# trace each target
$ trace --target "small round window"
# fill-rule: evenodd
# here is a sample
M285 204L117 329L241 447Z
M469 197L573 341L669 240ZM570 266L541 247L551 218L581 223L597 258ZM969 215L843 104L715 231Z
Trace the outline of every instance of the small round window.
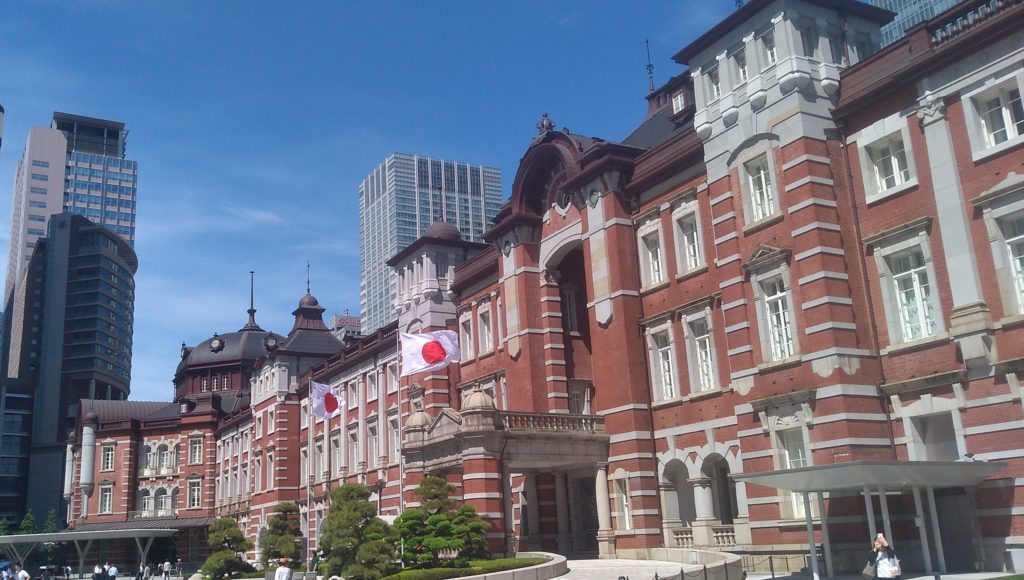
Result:
M571 204L572 198L572 193L561 191L556 194L556 202L557 206L561 209L565 209Z

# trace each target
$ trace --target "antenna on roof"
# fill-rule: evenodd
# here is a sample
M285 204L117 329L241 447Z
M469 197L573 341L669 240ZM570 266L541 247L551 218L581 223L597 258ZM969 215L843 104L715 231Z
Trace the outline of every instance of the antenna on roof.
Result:
M250 310L254 312L254 271L250 271Z
M307 294L310 294L310 263L308 259L307 260L306 268L307 272L306 280L307 284Z
M653 93L655 89L654 80L654 69L653 65L651 61L649 45L649 40L645 39L646 50L647 58L647 62L646 69L649 81L649 92Z

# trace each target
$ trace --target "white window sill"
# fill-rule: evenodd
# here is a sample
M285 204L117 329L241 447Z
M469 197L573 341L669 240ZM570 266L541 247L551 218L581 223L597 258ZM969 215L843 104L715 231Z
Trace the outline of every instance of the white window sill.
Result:
M1024 143L1024 135L1020 135L1014 138L997 145L981 150L972 150L972 157L973 161L977 162L992 156L997 155L1009 149L1011 149L1023 143Z
M765 361L756 365L761 374L775 370L784 367L801 363L801 357L799 353L796 353L791 356L784 359Z
M935 344L948 341L949 337L948 332L943 331L931 336L907 342L899 343L891 345L886 348L881 349L880 354L885 355L894 354L925 347Z
M686 398L678 396L668 399L664 399L652 402L652 409L657 409L665 407L684 402Z
M777 211L776 213L754 222L752 222L744 226L743 231L744 235L751 233L783 221L784 215L781 211Z
M646 286L642 286L640 293L642 297L643 296L664 288L668 287L670 283L670 280L665 280L656 284Z
M708 267L706 263L689 270L683 272L681 268L681 273L676 276L676 281L682 281L691 277L695 277L708 271Z
M701 391L697 391L690 394L685 400L692 401L699 400L716 396L721 395L724 391L724 389L720 387L710 389Z
M903 183L872 195L866 196L866 204L870 206L878 202L909 190L918 186L918 181L916 176Z
M1024 313L1019 314L1010 314L997 321L993 326L996 329L1015 327L1024 325Z

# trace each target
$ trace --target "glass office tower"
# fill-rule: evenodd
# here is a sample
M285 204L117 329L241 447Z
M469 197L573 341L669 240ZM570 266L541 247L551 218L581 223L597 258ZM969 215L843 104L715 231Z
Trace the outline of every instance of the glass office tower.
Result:
M501 178L499 169L394 152L360 184L360 233L361 283L360 292L362 333L370 333L397 318L394 307L395 291L395 277L385 262L419 237L435 222L446 222L458 227L465 240L482 241L482 235L490 226L502 203Z

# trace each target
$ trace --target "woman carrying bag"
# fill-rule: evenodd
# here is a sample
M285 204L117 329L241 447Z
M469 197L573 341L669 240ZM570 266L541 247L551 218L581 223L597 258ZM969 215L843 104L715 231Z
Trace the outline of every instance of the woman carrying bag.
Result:
M883 534L878 534L873 543L872 549L870 553L868 561L863 571L863 575L868 578L892 578L901 579L901 573L900 565L895 551L888 543Z

